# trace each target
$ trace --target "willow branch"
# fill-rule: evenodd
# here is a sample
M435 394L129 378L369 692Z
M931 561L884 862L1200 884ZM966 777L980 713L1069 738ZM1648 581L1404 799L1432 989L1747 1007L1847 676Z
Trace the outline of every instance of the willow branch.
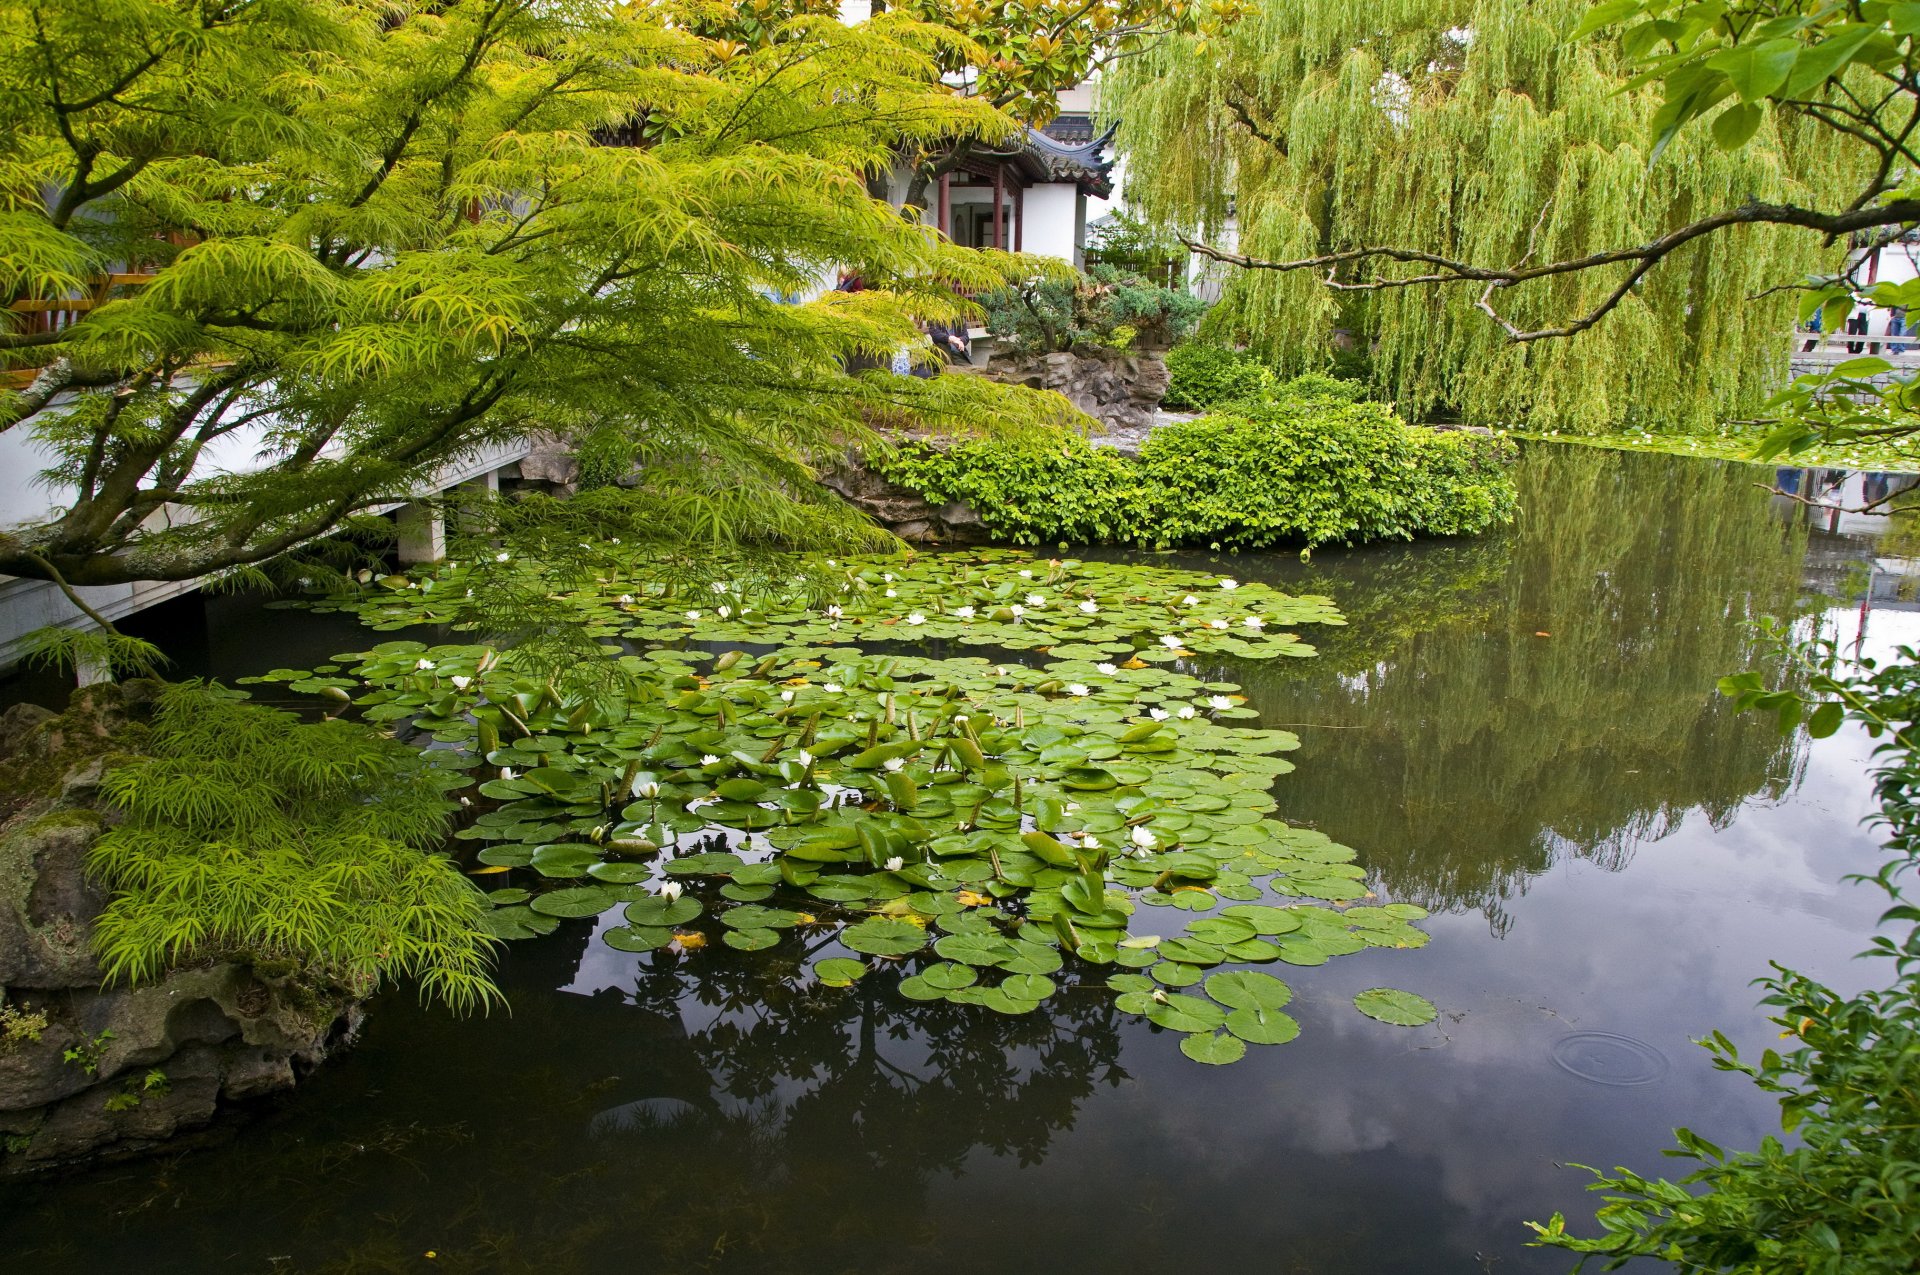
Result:
M1531 251L1513 266L1487 267L1432 252L1392 245L1367 246L1286 261L1273 261L1226 251L1196 240L1181 240L1192 253L1241 268L1289 272L1326 269L1326 286L1340 291L1382 291L1413 286L1474 282L1488 285L1477 307L1492 316L1514 343L1568 336L1592 326L1620 303L1639 279L1671 253L1701 237L1739 225L1788 225L1839 236L1860 230L1920 223L1920 200L1898 200L1872 208L1832 212L1754 201L1691 222L1644 244L1530 265ZM1626 278L1595 308L1563 326L1527 331L1502 318L1491 306L1493 291L1533 280L1576 274L1622 263L1633 267ZM1428 273L1399 277L1380 277L1358 282L1342 282L1336 277L1341 267L1376 261L1393 261L1430 267Z

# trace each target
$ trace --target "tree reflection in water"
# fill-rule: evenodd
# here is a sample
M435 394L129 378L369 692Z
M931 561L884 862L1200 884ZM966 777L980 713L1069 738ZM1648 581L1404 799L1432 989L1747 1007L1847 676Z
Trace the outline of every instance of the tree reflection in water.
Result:
M1037 1164L1096 1089L1128 1081L1111 994L1061 995L1046 1013L1006 1017L979 1008L900 998L895 970L882 968L850 988L824 988L804 974L802 957L721 948L634 957L611 952L581 924L514 948L504 972L513 1014L474 1022L377 1004L371 1037L359 1054L315 1076L279 1114L219 1151L107 1170L86 1180L22 1188L0 1210L12 1253L62 1270L78 1209L100 1222L84 1242L91 1261L119 1249L125 1270L199 1272L228 1260L233 1268L308 1272L698 1270L886 1272L965 1267L964 1255L942 1249L959 1231L929 1216L928 1187L982 1151ZM579 982L590 961L598 988L585 994L554 991ZM61 1208L36 1209L42 1191Z
M1283 814L1357 848L1379 889L1438 911L1481 910L1498 933L1511 924L1505 903L1556 862L1579 857L1611 872L1694 810L1722 828L1749 799L1778 800L1797 783L1805 762L1803 737L1782 740L1766 722L1737 718L1715 692L1716 678L1765 659L1750 623L1761 616L1790 616L1798 608L1807 534L1772 515L1756 468L1561 446L1535 446L1520 466L1523 515L1512 533L1479 542L1320 555L1320 567L1276 572L1291 588L1331 593L1352 624L1332 637L1316 633L1321 667L1249 668L1240 675L1265 724L1297 723L1305 745L1277 789Z

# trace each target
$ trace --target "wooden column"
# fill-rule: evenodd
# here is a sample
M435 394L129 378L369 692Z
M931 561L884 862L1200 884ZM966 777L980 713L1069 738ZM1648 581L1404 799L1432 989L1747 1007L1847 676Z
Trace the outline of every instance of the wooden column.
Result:
M1004 197L1004 164L996 163L994 176L992 220L992 247L996 249L1005 248L1003 231L1004 215L1003 203Z
M952 234L950 192L950 173L942 173L939 179L937 204L938 210L937 226L941 233L951 238Z
M1013 247L1016 252L1022 251L1024 223L1024 185L1016 185L1014 195L1014 224Z

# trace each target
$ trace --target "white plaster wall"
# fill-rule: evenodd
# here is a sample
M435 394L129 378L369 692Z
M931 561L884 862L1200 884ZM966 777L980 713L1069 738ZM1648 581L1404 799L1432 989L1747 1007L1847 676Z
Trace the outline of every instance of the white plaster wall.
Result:
M1069 183L1046 183L1028 188L1024 194L1022 248L1027 253L1050 256L1073 263L1078 261L1077 224L1079 194L1077 187Z

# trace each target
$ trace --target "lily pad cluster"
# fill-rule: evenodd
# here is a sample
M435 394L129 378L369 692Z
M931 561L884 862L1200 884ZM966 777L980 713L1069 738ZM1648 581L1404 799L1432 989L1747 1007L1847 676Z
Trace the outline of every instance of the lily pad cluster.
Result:
M850 644L941 639L1010 651L1045 649L1061 658L1170 662L1185 654L1225 654L1251 659L1312 656L1314 649L1291 630L1305 624L1342 625L1346 622L1326 596L1291 596L1266 585L1175 569L1113 562L1041 559L1002 549L915 556L801 560L789 574L713 569L706 579L652 579L641 565L609 560L589 587L556 582L554 597L572 607L588 635L650 643L686 641L787 644ZM484 589L504 571L538 572L537 567L493 562L439 567L424 575L380 577L369 592L313 603L315 609L351 609L376 630L460 621L471 589Z
M825 564L794 574L794 597L722 592L742 605L708 626L641 579L619 576L562 595L594 635L628 640L607 650L624 690L611 697L519 671L509 650L396 641L334 659L326 676L272 673L455 750L475 773L477 816L456 835L477 843L481 874L516 874L493 898L492 925L503 939L547 933L567 918L601 917L601 939L618 950L836 948L812 967L823 986L845 987L881 967L897 968L901 996L1030 1013L1071 982L1104 981L1121 1008L1181 1034L1189 1057L1220 1064L1297 1035L1285 982L1246 965L1312 966L1370 947L1421 947L1420 907L1374 901L1352 850L1277 819L1271 790L1298 738L1240 724L1252 715L1231 683L1201 680L1184 658L1202 649L1254 658L1310 653L1283 625L1336 620L1329 604L1187 572L987 553ZM442 618L435 596L461 587L453 568L431 590L388 588L353 604L381 624ZM850 644L927 636L1027 653L1021 658L877 653ZM754 641L764 652L690 650L664 644L690 636ZM1222 629L1214 623L1231 612L1263 621Z

